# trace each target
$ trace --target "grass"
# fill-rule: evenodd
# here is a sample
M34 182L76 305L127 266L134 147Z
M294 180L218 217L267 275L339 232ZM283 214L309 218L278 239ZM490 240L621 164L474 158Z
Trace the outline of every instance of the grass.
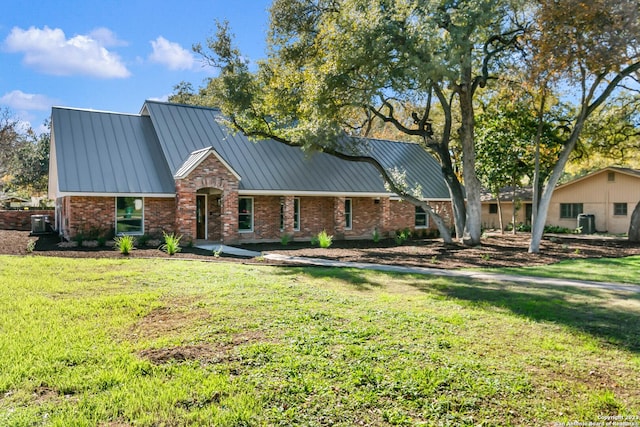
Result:
M311 268L282 268L173 260L114 259L104 260L4 256L0 258L0 398L0 426L213 425L549 425L556 422L599 422L603 416L639 416L640 396L636 381L640 373L640 296L571 289L479 283L443 278L387 274L358 270Z
M532 267L489 269L483 269L483 271L493 271L502 273L543 277L565 278L572 279L605 282L614 282L640 285L640 256L632 256L624 258L601 258L597 259L593 258L567 261L563 261L553 265Z

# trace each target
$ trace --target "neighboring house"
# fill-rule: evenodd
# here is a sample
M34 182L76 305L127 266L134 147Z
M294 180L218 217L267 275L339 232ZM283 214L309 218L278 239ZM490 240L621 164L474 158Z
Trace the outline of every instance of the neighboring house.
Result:
M178 233L188 239L204 239L229 243L279 240L285 234L301 240L308 239L323 230L337 238L370 238L375 229L384 236L398 229L428 229L430 225L427 215L420 209L388 192L379 173L370 164L345 161L323 153L308 155L301 150L270 140L252 142L242 134L231 132L221 121L221 113L215 109L147 101L138 115L54 107L52 111L49 195L56 202L55 227L63 237L70 238L79 233L102 231L120 234L140 234L157 235L164 231ZM367 152L388 167L405 171L407 184L421 189L422 197L450 218L450 197L436 160L416 144L366 139Z
M608 167L555 187L546 220L546 225L559 226L575 230L578 226L578 214L592 215L595 220L595 231L615 234L628 233L631 215L640 198L640 170L615 167ZM532 194L530 187L516 190L517 224L531 224ZM499 228L498 211L497 202L494 195L485 192L481 197L482 203L482 225L486 228ZM513 191L509 188L504 188L500 194L504 227L512 222L513 204Z
M547 217L547 224L573 228L577 228L577 215L582 214L590 214L595 216L595 230L599 232L606 232L614 234L627 233L629 229L631 215L636 205L640 200L640 170L615 167L607 167L556 187L552 197Z
M513 221L513 211L515 205L516 211L516 225L531 225L532 211L532 189L529 187L521 188L516 186L515 195L512 186L501 189L499 196L503 223L503 227L507 228ZM481 213L482 227L486 229L500 229L498 202L495 195L486 191L481 194Z

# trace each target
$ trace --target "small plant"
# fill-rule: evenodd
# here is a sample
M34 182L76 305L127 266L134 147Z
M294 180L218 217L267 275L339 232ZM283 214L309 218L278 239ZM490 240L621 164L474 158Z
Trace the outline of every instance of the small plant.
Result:
M319 245L319 240L318 235L315 235L311 237L310 243L312 246L316 246Z
M403 229L405 230L397 230L395 236L395 241L397 245L401 245L410 237L411 233L412 232L408 229Z
M380 240L380 234L377 229L376 227L373 232L372 237L374 243L378 243Z
M36 243L36 241L32 239L29 239L27 243L26 250L28 253L32 253L35 249Z
M179 244L180 240L183 236L176 236L174 233L168 234L163 231L164 243L160 248L164 251L171 256L182 250Z
M486 253L481 255L481 259L484 261L489 261L491 257L490 256L490 255Z
M213 251L212 252L214 257L217 258L219 258L223 251L223 247L221 246L217 247L219 248L213 249Z
M332 240L333 236L328 235L325 230L323 230L317 235L318 243L321 248L329 248L332 244Z
M114 244L115 249L119 251L123 255L129 255L134 248L135 240L132 235L125 235L119 236L114 238L115 246Z
M433 264L437 264L439 261L437 257L437 255L436 257L435 255L431 257L431 263Z
M290 242L292 240L292 236L288 234L283 234L281 237L280 242L282 246L287 246Z

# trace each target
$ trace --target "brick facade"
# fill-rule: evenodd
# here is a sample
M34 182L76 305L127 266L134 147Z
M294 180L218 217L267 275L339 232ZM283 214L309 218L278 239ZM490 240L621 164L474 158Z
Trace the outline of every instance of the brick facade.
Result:
M296 240L307 240L324 230L336 239L371 238L375 230L382 236L391 236L398 229L415 229L415 209L412 204L384 197L351 197L351 228L346 227L345 205L346 197L242 195L238 194L239 179L212 153L207 157L184 178L176 179L176 198L144 198L144 233L153 236L159 236L163 231L176 233L183 236L184 241L203 239L233 244L242 242L279 241L285 234ZM57 203L60 220L58 225L64 237L71 238L79 233L86 233L97 230L115 231L115 211L116 197L96 197L74 196L60 198ZM251 197L253 201L253 230L239 231L238 210L240 197ZM451 206L449 202L437 202L431 205L451 222ZM294 206L299 203L298 229L294 229Z

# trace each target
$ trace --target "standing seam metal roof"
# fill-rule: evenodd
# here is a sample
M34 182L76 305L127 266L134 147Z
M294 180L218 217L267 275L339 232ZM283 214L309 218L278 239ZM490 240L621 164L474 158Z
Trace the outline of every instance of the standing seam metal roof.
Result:
M241 134L232 132L224 125L220 111L216 109L147 101L140 115L123 114L54 107L52 111L52 127L55 143L59 192L65 193L135 193L174 194L175 190L174 176L197 151L210 147L241 177L238 189L246 191L350 193L387 194L382 178L374 167L365 163L342 160L324 153L307 154L300 149L271 140L254 142ZM366 139L363 145L387 168L397 167L406 171L407 184L412 186L419 182L422 188L423 197L429 199L449 199L449 193L435 159L416 144Z

